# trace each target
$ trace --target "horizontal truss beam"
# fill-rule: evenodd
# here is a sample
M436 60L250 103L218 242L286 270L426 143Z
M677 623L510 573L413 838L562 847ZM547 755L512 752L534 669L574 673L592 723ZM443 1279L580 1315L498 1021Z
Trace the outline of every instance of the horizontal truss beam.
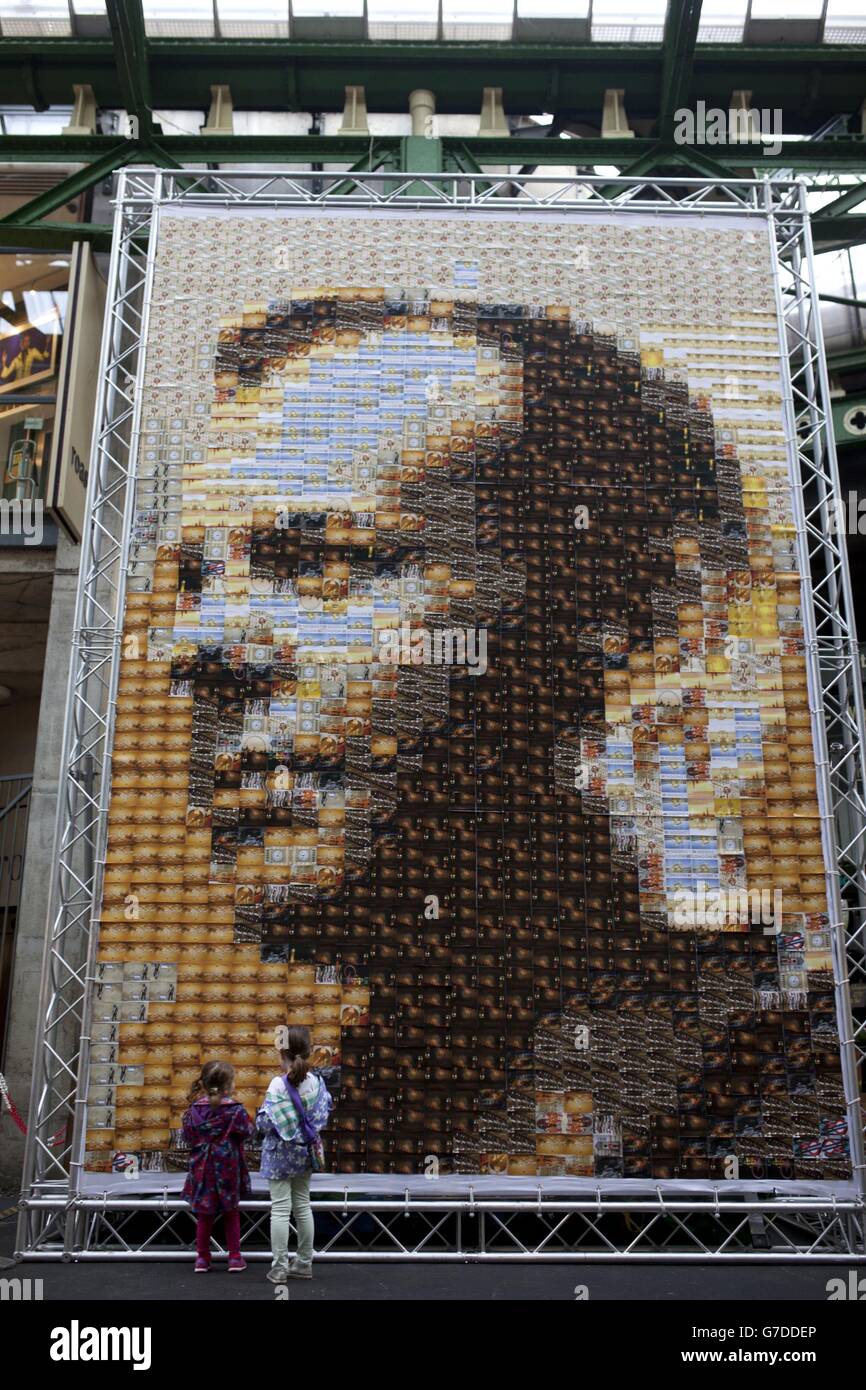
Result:
M654 167L687 164L692 146L663 143L654 138L576 137L569 142L541 137L444 137L441 142L445 151L468 154L480 165L571 165L583 167L596 164L629 166L651 152L656 157ZM370 136L211 135L161 134L158 143L164 153L179 162L242 164L353 163L363 158L369 147ZM754 168L831 172L866 171L866 137L852 136L844 138L788 142L777 152L758 143L735 142L694 145L695 154L710 158L727 169L744 171ZM126 163L143 163L151 148L147 143L103 135L80 136L11 134L0 137L0 163L86 163L127 149ZM377 147L399 150L400 136L374 136Z
M77 240L89 241L95 250L106 251L111 248L111 227L101 224L36 221L33 210L56 201L56 189L0 220L0 250L32 249L46 251L68 249ZM476 195L494 188L500 208L524 206L517 194L524 188L533 197L541 196L547 183L542 173L536 177L501 175L482 183L478 172L458 172L424 177L414 192L430 198L431 203L462 203L456 195L471 183ZM633 161L626 175L640 186L632 201L633 210L652 210L659 187L675 188L674 200L684 199L684 209L717 213L725 210L718 203L689 203L688 195L707 183L707 177L680 169L675 180L657 172L659 160L656 142L647 142L651 147L645 160L651 169L639 173L641 161ZM393 171L399 154L388 139L376 139L371 150L370 141L354 145L360 156L341 181L327 188L328 197L352 199L363 196L362 179L387 181L415 171ZM812 217L812 235L820 251L866 242L866 214L826 215L822 210ZM290 169L278 172L263 169L254 175L247 169L236 177L272 181L275 193L281 178L299 184L310 178L309 173ZM149 150L150 163L179 172L181 167L162 141ZM465 141L454 141L454 162L464 168L471 158ZM605 187L604 198L613 198L623 187L624 178ZM86 169L74 176L76 186L86 186L91 180ZM203 165L195 172L186 167L187 184L201 179ZM145 244L148 230L145 224L132 235ZM382 174L369 171L371 156L374 168L384 166ZM714 180L723 183L726 176L723 170ZM137 145L129 149L130 161L137 152ZM673 207L673 199L665 199L665 206ZM232 173L221 171L228 182ZM106 159L99 167L105 168L110 161ZM746 207L727 210L750 211Z
M724 1198L704 1192L688 1197L617 1198L609 1195L573 1200L541 1197L425 1198L408 1192L401 1198L348 1197L313 1197L317 1261L553 1263L616 1262L827 1263L857 1264L864 1258L863 1234L866 1208L859 1200ZM189 1261L193 1218L185 1201L165 1193L149 1197L31 1198L21 1202L23 1254L27 1260L123 1261L152 1260ZM271 1258L266 1226L271 1203L263 1198L242 1201L244 1256L253 1261ZM214 1241L214 1254L226 1254Z

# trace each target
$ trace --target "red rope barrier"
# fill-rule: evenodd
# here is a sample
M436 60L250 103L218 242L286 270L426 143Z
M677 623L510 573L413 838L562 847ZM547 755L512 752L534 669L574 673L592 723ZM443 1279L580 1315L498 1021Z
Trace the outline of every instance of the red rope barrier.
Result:
M15 1124L22 1134L27 1135L27 1126L10 1095L5 1077L0 1072L0 1099L1 1103L0 1110L5 1107ZM48 1142L50 1146L56 1146L65 1136L67 1127L65 1123Z

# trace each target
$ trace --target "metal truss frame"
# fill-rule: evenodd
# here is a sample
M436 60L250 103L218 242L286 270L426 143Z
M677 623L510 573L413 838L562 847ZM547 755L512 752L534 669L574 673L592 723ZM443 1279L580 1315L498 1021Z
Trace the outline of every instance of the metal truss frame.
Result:
M544 1197L539 1189L539 1197L422 1198L408 1194L387 1199L350 1196L313 1199L316 1222L316 1259L332 1262L366 1260L442 1262L649 1262L660 1259L688 1263L776 1263L817 1262L850 1265L864 1260L866 1211L857 1200L729 1198L687 1195L667 1199L660 1190L646 1197L598 1197L572 1200ZM21 1216L25 1237L18 1242L28 1259L91 1261L120 1260L189 1261L194 1238L194 1219L186 1203L168 1194L141 1198L80 1198L71 1205L39 1198L29 1201ZM242 1202L242 1242L246 1260L270 1259L268 1199ZM216 1237L211 1244L215 1255L226 1256L225 1248Z
M850 1191L805 1199L791 1183L760 1184L754 1198L683 1181L665 1191L648 1181L638 1197L606 1191L587 1197L510 1195L504 1178L501 1195L452 1199L402 1192L395 1176L396 1198L317 1198L325 1258L442 1259L854 1259L866 1257L866 1168L860 1098L866 1031L852 1020L852 995L861 1005L866 992L866 730L845 538L832 526L839 484L805 183L796 180L399 173L172 170L138 167L120 175L69 684L57 814L55 868L46 936L18 1238L21 1254L42 1258L185 1258L189 1239L180 1235L189 1213L176 1195L95 1197L82 1189L90 1020L90 984L96 955L115 709L153 256L162 208L370 208L394 211L477 210L610 216L633 214L750 218L766 226L774 253L785 423L803 584L802 607L834 956L834 974L854 1181ZM244 1204L254 1241L268 1204L253 1199ZM410 1217L405 1240L395 1230Z

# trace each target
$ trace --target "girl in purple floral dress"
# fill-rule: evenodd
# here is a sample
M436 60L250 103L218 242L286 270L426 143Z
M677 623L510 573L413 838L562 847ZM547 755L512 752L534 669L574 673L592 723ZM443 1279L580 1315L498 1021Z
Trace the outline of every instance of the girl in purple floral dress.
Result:
M233 1066L224 1062L212 1061L205 1064L190 1092L191 1103L183 1118L183 1136L191 1148L189 1170L183 1191L196 1217L196 1253L195 1272L207 1272L210 1267L210 1240L216 1215L223 1212L230 1273L246 1269L240 1250L240 1198L250 1194L251 1183L244 1157L244 1144L254 1131L253 1124L243 1107L231 1098L235 1075Z
M266 1276L273 1283L286 1283L289 1278L311 1278L314 1236L314 1220L310 1199L310 1188L313 1165L311 1147L316 1150L317 1166L325 1166L320 1138L311 1146L310 1133L320 1134L327 1121L334 1102L321 1077L310 1068L311 1036L307 1026L290 1026L288 1032L286 1048L280 1052L284 1073L272 1080L256 1119L256 1128L263 1138L260 1172L269 1182L272 1203L271 1218L272 1266ZM288 1254L289 1220L294 1215L298 1237L298 1256L290 1264ZM311 1131L305 1134L300 1113L301 1108Z

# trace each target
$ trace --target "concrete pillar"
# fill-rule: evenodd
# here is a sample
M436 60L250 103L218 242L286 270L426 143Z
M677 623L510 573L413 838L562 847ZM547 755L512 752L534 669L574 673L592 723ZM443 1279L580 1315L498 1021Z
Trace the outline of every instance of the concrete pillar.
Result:
M224 84L216 84L211 86L211 102L205 125L201 129L202 135L233 135L233 104L230 87Z
M86 84L73 85L74 104L70 124L62 129L62 134L81 137L95 134L97 130L97 110L95 97L92 86Z
M422 89L416 89L410 93L409 103L412 125L411 136L430 138L435 135L434 127L435 109L435 97L432 92Z
M80 551L61 530L58 540L44 670L19 921L17 928L5 1070L11 1094L26 1122L28 1115L35 1035L40 1024L39 1009L43 946L47 922L49 888L53 877L55 816L62 749L63 728ZM25 1140L6 1114L0 1122L0 1187L7 1192L18 1189Z
M634 138L634 131L630 129L624 105L624 89L607 89L604 94L601 135L606 138Z
M349 135L370 135L364 86L345 86L345 96L343 117L338 133Z
M503 89L499 87L485 87L483 91L481 115L478 135L483 136L498 137L509 136L510 132L503 105Z

